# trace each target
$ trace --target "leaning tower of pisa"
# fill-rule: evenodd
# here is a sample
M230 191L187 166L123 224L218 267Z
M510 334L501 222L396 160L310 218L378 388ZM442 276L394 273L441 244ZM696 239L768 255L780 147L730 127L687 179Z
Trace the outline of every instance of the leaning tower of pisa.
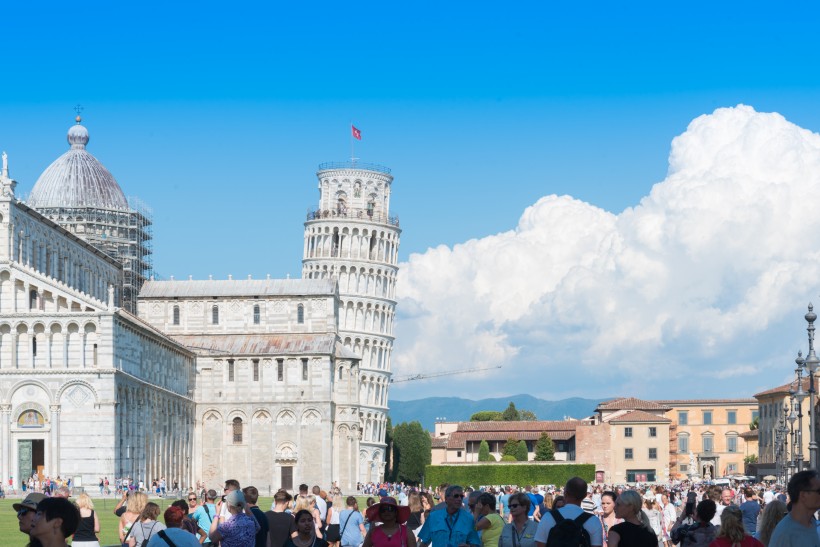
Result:
M362 434L359 457L359 482L379 481L383 479L386 447L385 442L395 309L395 296L400 228L398 218L390 216L390 197L393 178L388 167L354 162L320 164L317 174L320 194L319 208L309 211L305 227L303 278L319 278L334 277L338 280L340 297L339 322L339 335L344 344L362 357L360 372L359 414Z

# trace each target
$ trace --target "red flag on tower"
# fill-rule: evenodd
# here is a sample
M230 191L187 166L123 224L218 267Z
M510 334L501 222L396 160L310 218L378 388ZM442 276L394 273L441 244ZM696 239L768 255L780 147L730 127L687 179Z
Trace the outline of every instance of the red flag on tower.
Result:
M355 139L360 140L362 140L361 133L361 131L355 127L356 126L351 125L352 135Z

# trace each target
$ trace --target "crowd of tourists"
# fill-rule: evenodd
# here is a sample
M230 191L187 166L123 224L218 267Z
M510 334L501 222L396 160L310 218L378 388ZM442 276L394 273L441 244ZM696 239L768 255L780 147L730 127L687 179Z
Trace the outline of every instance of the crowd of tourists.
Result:
M259 492L254 486L242 488L236 480L228 480L219 494L213 489L190 490L187 496L172 503L164 512L141 490L126 488L117 506L119 540L123 547L408 547L550 547L563 546L624 547L820 547L820 529L815 515L820 509L820 477L814 470L795 472L784 491L776 487L726 487L702 485L649 486L644 488L589 486L583 479L574 476L562 488L512 487L464 488L458 485L440 485L436 490L416 489L399 484L360 485L361 493L369 496L363 509L354 495L345 497L333 486L329 492L302 484L295 496L284 490L277 491L268 512L258 506ZM100 521L90 497L84 492L71 502L67 488L57 489L52 493L30 492L14 506L22 533L29 535L29 547L66 547L69 538L73 547L99 547Z

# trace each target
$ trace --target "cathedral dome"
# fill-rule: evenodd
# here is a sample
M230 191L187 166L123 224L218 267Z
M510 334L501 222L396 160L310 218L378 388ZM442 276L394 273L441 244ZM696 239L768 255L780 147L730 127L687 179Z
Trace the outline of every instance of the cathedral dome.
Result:
M69 129L67 139L72 148L54 161L41 175L34 186L27 200L28 205L35 208L65 207L70 208L79 208L88 207L110 209L128 209L128 203L122 190L110 172L92 155L84 149L89 140L88 130L80 124L81 118L77 116L77 124Z

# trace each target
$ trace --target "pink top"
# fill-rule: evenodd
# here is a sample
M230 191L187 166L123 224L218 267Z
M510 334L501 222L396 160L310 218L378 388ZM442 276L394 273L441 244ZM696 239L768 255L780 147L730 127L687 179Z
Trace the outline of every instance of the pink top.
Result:
M400 525L399 529L389 537L383 531L381 526L376 527L371 534L371 541L374 547L406 547L407 542L406 541L407 530L405 525Z

